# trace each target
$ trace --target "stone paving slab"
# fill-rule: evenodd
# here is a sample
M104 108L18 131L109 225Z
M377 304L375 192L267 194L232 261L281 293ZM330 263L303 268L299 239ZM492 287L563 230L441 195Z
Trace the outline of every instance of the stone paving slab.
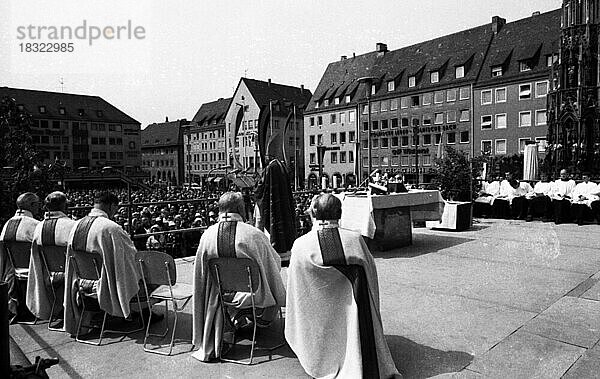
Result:
M562 378L565 379L593 378L597 378L600 374L600 346L597 345L593 348L586 351L584 355L568 370Z
M585 349L522 331L517 331L483 355L475 359L468 369L481 374L487 378L560 378L585 351Z
M525 324L522 330L578 346L589 348L596 344L600 338L600 302L586 299L571 297L564 297L552 305L538 316Z
M594 284L594 285L582 294L581 297L588 299L599 301L600 301L600 281L598 281ZM595 279L600 280L600 276L599 278Z

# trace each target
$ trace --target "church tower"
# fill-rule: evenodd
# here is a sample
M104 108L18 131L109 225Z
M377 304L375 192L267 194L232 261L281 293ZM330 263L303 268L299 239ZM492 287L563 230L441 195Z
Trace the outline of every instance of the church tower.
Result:
M548 146L545 167L545 171L557 174L560 169L565 168L576 174L589 170L596 179L600 174L600 128L599 93L600 85L599 46L600 0L564 0L562 6L561 31L557 55L548 58L552 67L548 98Z

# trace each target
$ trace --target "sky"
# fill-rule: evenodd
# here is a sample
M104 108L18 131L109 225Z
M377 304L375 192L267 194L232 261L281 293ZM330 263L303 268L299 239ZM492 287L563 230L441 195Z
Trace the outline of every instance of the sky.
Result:
M561 0L385 0L355 1L215 0L128 1L122 0L1 0L0 8L0 86L92 95L100 96L140 122L143 128L151 123L184 118L191 119L202 103L232 96L241 76L295 86L303 85L314 92L327 65L345 55L349 57L374 51L376 42L384 42L392 50L491 22L492 16L497 15L510 22L530 16L535 11L546 12L560 7ZM71 49L67 44L72 42L72 52L26 52L29 43L29 49ZM65 43L61 45L40 45L48 43ZM68 30L75 34L70 40Z

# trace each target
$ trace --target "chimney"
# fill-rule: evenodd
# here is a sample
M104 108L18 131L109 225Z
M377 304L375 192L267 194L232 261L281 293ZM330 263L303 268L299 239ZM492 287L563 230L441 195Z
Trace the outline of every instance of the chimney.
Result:
M492 19L492 29L493 33L497 34L506 23L506 20L498 16L493 16Z
M304 86L302 83L300 87L301 89L301 94L303 94L304 90Z
M536 11L532 13L532 17L538 16L540 15L540 11Z
M268 85L270 88L271 84L271 78L269 78L268 81Z
M347 56L346 55L342 55L340 60L343 61L347 59Z
M356 56L355 52L353 52L353 58L357 57Z
M165 122L169 122L168 116L165 117Z
M376 52L380 53L384 53L388 51L387 49L387 45L384 43L383 43L380 42L376 44Z

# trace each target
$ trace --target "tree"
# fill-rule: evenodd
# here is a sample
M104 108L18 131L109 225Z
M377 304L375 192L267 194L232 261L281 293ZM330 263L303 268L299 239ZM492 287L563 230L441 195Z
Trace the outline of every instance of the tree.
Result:
M469 160L466 154L451 147L446 146L443 158L434 159L434 174L433 183L439 187L443 198L448 200L467 201L471 201L473 196L477 191L478 182L472 179L477 177L481 171L483 161L482 157L477 157L473 159Z

